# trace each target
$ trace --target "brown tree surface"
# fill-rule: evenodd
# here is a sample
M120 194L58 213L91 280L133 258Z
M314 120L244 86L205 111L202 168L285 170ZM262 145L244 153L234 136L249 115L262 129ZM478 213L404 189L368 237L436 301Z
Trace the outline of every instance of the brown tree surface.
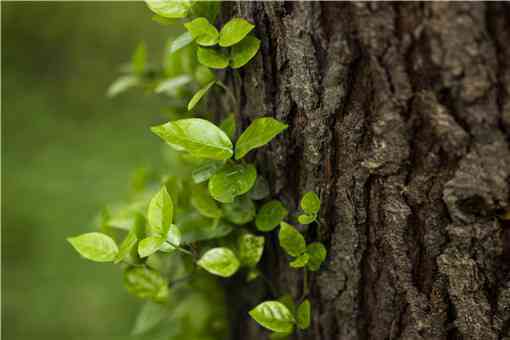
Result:
M296 335L298 339L510 339L510 231L497 216L508 207L510 164L510 6L503 3L439 3L239 2L224 4L225 18L238 15L253 21L262 44L259 56L236 75L226 74L227 79L240 95L239 118L245 127L255 117L268 114L288 123L290 128L267 147L257 152L257 163L271 182L274 195L296 210L300 195L309 190L318 192L323 202L319 228L302 229L308 240L321 240L328 246L328 258L322 270L311 275L311 296L313 320L310 330ZM265 264L266 274L280 292L290 292L297 298L302 290L302 272L292 269L273 236L272 248ZM235 337L241 339L261 339L269 334L247 318L239 321Z

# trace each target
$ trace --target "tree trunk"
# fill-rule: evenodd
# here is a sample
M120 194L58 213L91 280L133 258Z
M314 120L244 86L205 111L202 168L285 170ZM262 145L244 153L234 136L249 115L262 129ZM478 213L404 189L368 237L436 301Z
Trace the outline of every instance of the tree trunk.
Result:
M272 184L273 194L285 202L291 210L297 210L300 196L310 190L318 192L323 202L319 227L301 228L309 241L320 240L328 246L328 258L322 270L311 275L312 327L292 337L299 339L510 339L510 228L497 218L509 205L510 150L510 5L494 3L438 3L237 2L224 4L225 17L242 16L256 23L256 34L262 41L261 51L252 63L240 70L239 77L227 73L228 82L240 95L239 117L244 127L254 118L263 115L273 116L289 124L288 130L256 155L257 164ZM289 292L298 298L302 289L302 271L289 268L288 261L277 244L275 234L265 262L265 273L281 293ZM268 335L249 318L239 321L237 339L261 339Z

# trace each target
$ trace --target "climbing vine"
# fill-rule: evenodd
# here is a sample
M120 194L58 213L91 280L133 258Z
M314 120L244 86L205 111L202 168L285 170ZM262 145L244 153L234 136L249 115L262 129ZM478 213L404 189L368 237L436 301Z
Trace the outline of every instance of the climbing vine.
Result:
M278 242L288 256L290 267L303 271L303 294L296 302L289 294L256 305L248 314L259 324L274 332L274 337L284 337L294 332L296 327L303 330L310 326L311 306L308 296L308 271L318 271L326 256L326 249L321 242L307 243L304 236L294 225L299 224L304 228L318 227L317 220L321 204L316 192L306 192L300 202L301 211L295 222L284 203L271 197L268 181L258 173L256 165L246 160L247 155L270 142L287 129L287 125L271 117L256 118L244 131L239 131L234 114L229 114L217 125L212 122L205 105L208 94L215 89L226 95L234 108L238 101L228 87L217 79L212 69L230 68L234 72L250 62L260 49L260 40L253 35L254 24L242 18L233 18L219 29L215 25L220 2L147 0L148 7L155 13L154 20L166 26L184 21L186 32L168 43L163 66L148 65L145 45L140 44L134 53L130 64L123 68L124 72L108 89L108 95L112 97L134 87L165 96L168 100L166 111L171 121L152 127L151 131L166 143L165 150L171 172L157 177L146 171L137 173L133 181L133 197L128 203L103 211L98 222L100 230L69 238L71 244L82 257L97 262L112 262L123 266L125 287L131 294L151 302L144 307L135 327L135 333L145 332L156 324L160 315L165 313L179 295L179 287L184 285L196 289L205 272L225 278L244 274L249 282L264 275L256 267L263 257L266 235L278 228Z

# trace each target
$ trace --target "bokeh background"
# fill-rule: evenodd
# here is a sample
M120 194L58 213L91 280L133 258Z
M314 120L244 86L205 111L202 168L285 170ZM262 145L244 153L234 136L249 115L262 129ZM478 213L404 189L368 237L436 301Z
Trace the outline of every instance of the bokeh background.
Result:
M157 166L160 161L160 142L147 128L159 120L160 98L131 92L109 100L105 95L108 85L117 77L119 66L128 60L136 45L143 40L148 45L149 57L159 63L164 43L175 32L152 21L150 12L142 2L2 2L2 270L2 335L4 339L123 339L129 333L141 303L122 289L121 268L107 264L98 264L81 259L66 241L66 237L91 230L91 222L98 211L107 203L124 197L128 191L129 176L139 166Z

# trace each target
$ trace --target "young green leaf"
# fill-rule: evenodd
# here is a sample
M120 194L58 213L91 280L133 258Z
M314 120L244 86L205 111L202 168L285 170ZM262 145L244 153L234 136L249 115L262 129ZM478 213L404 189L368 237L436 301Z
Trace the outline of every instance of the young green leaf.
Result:
M210 69L207 67L203 65L197 65L194 74L194 76L196 80L199 84L200 86L204 86L206 85L212 81L214 81L216 77L214 72Z
M254 267L260 260L262 256L264 248L264 244L265 238L262 236L257 236L247 233L243 233L239 238L239 258L242 266Z
M151 236L157 236L161 238L165 238L168 231L172 222L174 209L172 200L165 186L163 186L160 190L151 200L149 204L147 216L148 216L148 234Z
M298 222L301 224L309 224L315 221L317 217L317 215L313 214L314 215L302 214L298 216Z
M186 28L190 33L195 41L200 45L205 46L210 46L214 45L218 42L219 34L216 28L212 25L209 22L206 18L200 17L184 24Z
M138 314L132 331L132 335L137 335L145 333L157 326L164 318L168 316L168 310L165 306L161 304L155 303L149 301L144 304Z
M255 223L258 230L266 232L272 230L278 226L283 219L287 216L288 212L281 202L277 200L271 200L263 205L259 210L257 214Z
M290 267L295 268L301 268L305 266L308 263L309 259L309 255L306 253L304 253L300 255L299 256L289 263Z
M264 199L268 197L270 193L269 185L267 181L264 177L259 175L254 185L248 194L251 199L256 200L260 200Z
M124 283L128 291L134 295L142 299L149 299L155 302L163 302L167 300L169 291L168 290L167 282L157 271L144 267L130 267L125 270L124 275Z
M170 243L173 246L180 246L182 238L180 230L175 224L172 224L169 229L168 233L167 234L166 241Z
M144 258L149 256L157 252L162 246L165 242L165 238L164 238L160 236L150 236L140 241L138 245L138 253L141 258Z
M303 235L296 229L293 226L282 221L279 233L279 241L280 245L289 255L297 257L303 253L306 249L306 244Z
M151 10L158 15L165 18L182 18L187 17L191 8L191 0L145 0L146 3Z
M216 202L209 194L207 190L201 186L197 186L192 190L191 203L194 208L202 215L206 217L213 218L219 218L223 215L222 211Z
M222 69L227 67L229 63L229 59L220 51L213 48L202 47L200 46L197 50L197 56L198 60L201 64L214 69Z
M231 222L235 224L240 225L246 224L253 220L255 216L256 212L255 205L251 199L245 195L236 197L232 203L225 203L222 207L223 213L226 219Z
M301 205L302 210L306 213L310 215L314 215L318 213L319 212L321 203L319 197L313 192L307 192L302 198L300 205Z
M166 123L160 126L152 127L151 130L165 141L176 150L180 151L184 150L196 157L201 158L217 160L225 160L231 157L233 153L232 148L232 143L226 134L214 124L204 119L196 118L188 118Z
M277 135L288 127L287 125L271 117L256 118L245 131L244 131L236 142L235 155L236 160L240 159L246 155L251 150L267 144Z
M255 26L249 22L244 19L240 18L233 18L228 22L224 25L220 32L219 45L223 47L228 47L236 44L245 38L247 34L251 32Z
M194 182L198 184L203 182L209 179L213 175L221 169L222 169L225 164L223 161L208 160L203 163L192 171L192 177Z
M155 93L167 93L174 94L179 89L183 86L191 82L192 78L188 75L182 75L180 76L174 77L163 81L158 84L155 89Z
M249 191L256 181L257 173L255 166L252 164L229 164L211 177L208 184L209 192L214 199L223 203L232 203L235 197L242 195Z
M286 333L292 332L294 326L295 320L292 314L284 304L278 301L267 301L260 304L250 311L249 314L254 320L264 327L275 332Z
M214 248L209 250L198 260L197 264L203 268L207 271L213 274L223 277L229 277L233 275L238 269L240 265L239 261L235 255L230 249L222 247Z
M125 91L140 84L140 80L137 76L127 75L129 76L124 76L120 77L113 82L109 87L107 91L107 95L110 99Z
M189 45L193 40L193 38L190 32L185 32L178 36L170 45L168 52L169 55L174 53L183 48Z
M291 295L287 293L279 297L277 300L278 301L285 305L294 316L296 308L294 300L292 296L293 295Z
M309 328L311 319L311 307L310 302L307 298L298 306L296 318L298 328L303 329L303 330Z
M164 242L160 247L158 250L165 253L172 253L178 249L179 248L177 248L171 244L167 242Z
M231 140L234 138L236 127L236 123L235 118L233 114L229 114L227 118L226 118L221 122L219 127L227 134Z
M318 242L315 242L308 245L306 251L309 255L309 260L307 266L308 269L312 271L317 271L326 258L327 254L326 248L325 247L322 243Z
M147 55L145 43L141 42L137 47L132 57L131 64L132 69L133 73L137 74L138 75L142 75L145 71Z
M110 237L104 234L97 232L91 232L67 239L68 241L80 255L87 259L98 262L110 262L114 260L118 252L118 248L114 240Z
M215 81L212 81L204 87L197 91L193 96L189 102L187 107L189 112L190 111L198 104L198 103L204 96L215 83Z
M121 244L119 248L119 252L118 252L114 262L117 263L123 260L129 256L136 246L139 240L143 238L144 230L144 221L142 216L135 223L132 228L128 233L128 234Z
M230 66L235 69L239 68L247 64L257 53L260 47L261 41L257 38L252 36L248 36L237 44L232 47L230 55L231 61Z

